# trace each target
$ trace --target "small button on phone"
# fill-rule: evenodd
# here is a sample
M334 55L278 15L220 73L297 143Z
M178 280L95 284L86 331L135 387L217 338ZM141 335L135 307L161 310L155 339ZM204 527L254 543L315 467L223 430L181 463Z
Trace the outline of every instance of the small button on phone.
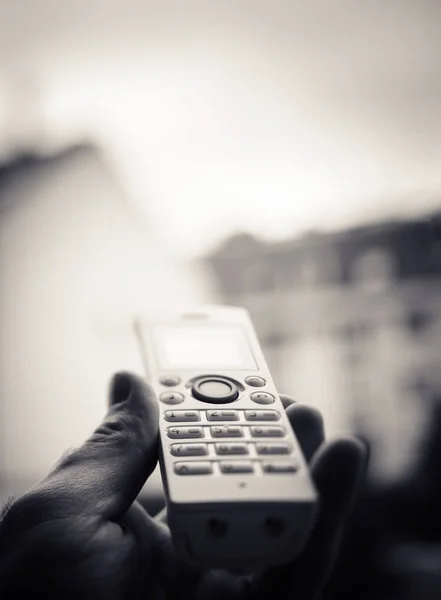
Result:
M187 444L172 444L170 448L171 454L175 456L195 456L208 455L208 448L206 444L194 444L191 443Z
M204 431L202 427L168 427L167 432L168 436L173 439L194 438L204 438Z
M169 391L171 392L165 392L160 395L160 401L166 404L171 405L179 404L183 402L184 400L184 395L178 392L173 392Z
M223 437L243 437L243 431L241 427L237 426L214 426L210 428L212 437L216 438Z
M200 421L200 416L198 410L186 411L178 410L180 411L166 411L164 415L165 420L171 422L181 422Z
M292 473L298 471L298 465L295 463L285 463L269 462L265 462L262 466L264 473L280 474L287 473Z
M239 455L248 454L248 449L246 444L223 444L219 443L215 445L215 450L218 455L234 455L241 454Z
M257 443L256 448L257 454L262 455L268 455L289 454L291 451L291 445L283 443L277 443L267 444Z
M207 410L207 420L212 421L237 421L239 417L237 411L233 410Z
M267 392L257 392L257 391L250 394L250 399L257 404L266 405L274 403L275 399L275 397L271 394Z
M181 475L195 475L210 474L214 471L211 462L199 462L193 461L191 462L181 462L175 463L174 469L176 474Z
M171 387L179 385L181 381L181 378L177 376L163 376L165 377L161 377L159 381L161 385L168 387Z
M220 468L221 472L225 474L248 473L252 473L254 470L252 462L237 462L239 461L226 462L222 461L220 464Z
M266 381L264 378L257 376L249 376L244 379L246 384L252 387L262 387L266 385Z
M282 437L285 435L285 431L283 427L273 426L265 426L261 427L257 426L253 426L250 428L252 437Z
M277 411L267 410L245 410L245 417L247 421L276 421L280 419L280 415Z

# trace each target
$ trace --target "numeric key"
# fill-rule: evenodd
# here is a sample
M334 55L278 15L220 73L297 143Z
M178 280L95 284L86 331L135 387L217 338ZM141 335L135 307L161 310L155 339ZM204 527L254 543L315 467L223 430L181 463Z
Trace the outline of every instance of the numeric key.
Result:
M265 462L262 466L264 473L279 474L292 473L298 471L298 465L295 463L287 463L269 462Z
M223 474L229 474L252 473L254 470L252 462L237 462L239 461L226 462L222 461L220 464L220 469Z
M174 469L176 474L181 475L197 475L210 474L214 471L211 462L199 462L193 461L191 462L179 462L175 464Z
M250 428L252 437L283 437L285 434L285 428L278 426L252 426Z
M207 421L237 421L239 417L237 411L233 410L207 410Z
M230 426L224 425L226 426L214 426L210 427L211 434L213 438L228 437L243 437L243 432L242 427L238 426Z
M248 421L276 421L280 419L280 415L277 411L271 410L245 410L245 419Z
M289 454L291 451L291 446L286 443L269 443L271 444L257 443L256 448L257 454L262 455L274 455Z
M216 453L219 455L239 455L248 454L248 449L246 444L242 443L230 444L232 443L216 443L215 446Z
M172 444L170 448L171 454L175 456L197 456L208 455L208 448L206 444L194 444L191 443L187 444Z
M171 422L191 422L200 421L199 411L195 410L187 411L180 410L174 411L165 411L164 416L165 420Z
M170 438L174 439L197 438L204 438L204 431L202 427L169 427L167 430L167 434Z

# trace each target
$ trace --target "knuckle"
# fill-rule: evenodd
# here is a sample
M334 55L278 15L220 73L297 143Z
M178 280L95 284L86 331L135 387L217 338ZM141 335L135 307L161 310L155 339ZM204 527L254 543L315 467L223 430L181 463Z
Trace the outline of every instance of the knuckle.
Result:
M58 462L55 466L54 470L59 470L63 468L68 468L78 463L79 458L80 448L71 448L64 452Z
M143 419L136 415L124 413L120 413L116 415L110 415L95 431L90 440L92 443L105 444L109 444L119 449L123 449L129 447L136 447L146 451L152 446L152 439Z
M15 500L6 513L3 524L6 529L12 528L15 532L22 530L27 531L42 521L47 519L52 513L52 504L54 500L50 491L43 489L38 489L27 493Z

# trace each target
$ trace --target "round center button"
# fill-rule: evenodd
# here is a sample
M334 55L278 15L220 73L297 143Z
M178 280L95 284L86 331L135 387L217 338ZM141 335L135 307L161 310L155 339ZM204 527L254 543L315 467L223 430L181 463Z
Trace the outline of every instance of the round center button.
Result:
M222 398L230 394L232 390L232 386L226 383L218 381L204 381L199 387L199 391L205 395L212 398Z
M227 403L236 400L239 394L237 387L233 382L221 377L205 377L198 380L194 383L192 391L195 398L202 401L212 403Z

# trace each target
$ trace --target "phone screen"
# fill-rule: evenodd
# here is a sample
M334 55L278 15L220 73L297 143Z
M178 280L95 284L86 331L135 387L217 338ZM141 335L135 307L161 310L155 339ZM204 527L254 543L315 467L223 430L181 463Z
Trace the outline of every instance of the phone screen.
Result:
M162 370L199 369L257 370L256 362L244 332L240 326L210 325L163 325L154 328L154 342L159 365Z

